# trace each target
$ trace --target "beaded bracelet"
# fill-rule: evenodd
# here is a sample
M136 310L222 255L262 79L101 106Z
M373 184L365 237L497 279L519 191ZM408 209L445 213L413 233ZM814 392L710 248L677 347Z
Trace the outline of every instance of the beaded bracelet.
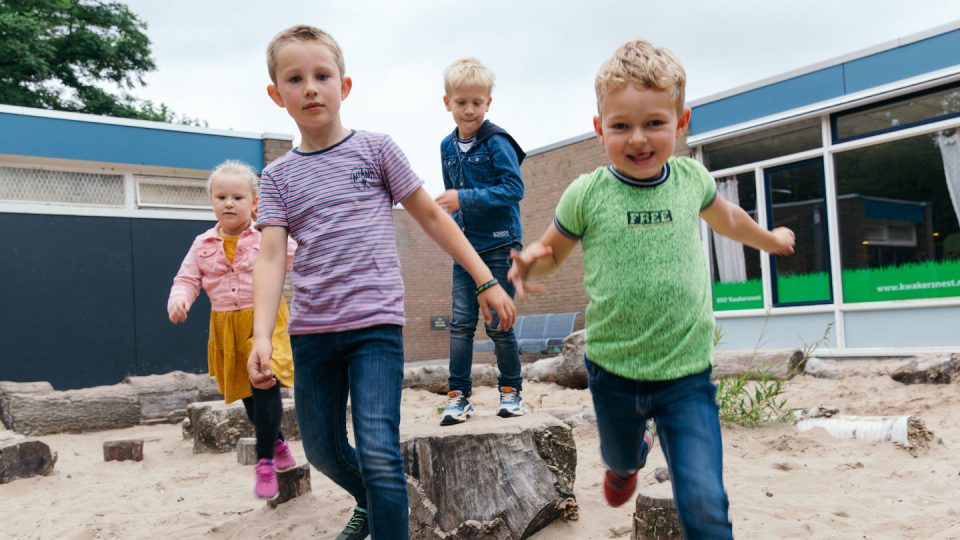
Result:
M489 281L484 283L477 287L476 291L476 295L479 295L486 290L494 286L499 284L498 279L494 278Z

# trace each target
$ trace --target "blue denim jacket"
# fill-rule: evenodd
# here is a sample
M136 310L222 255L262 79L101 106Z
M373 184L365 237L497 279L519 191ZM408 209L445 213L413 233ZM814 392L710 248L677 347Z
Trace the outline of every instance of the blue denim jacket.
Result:
M483 252L516 243L521 243L522 237L519 203L523 196L524 186L519 167L526 154L506 131L486 119L478 131L474 145L464 154L457 143L457 129L443 139L441 145L442 171L445 188L458 190L460 210L453 213L453 217L477 252Z

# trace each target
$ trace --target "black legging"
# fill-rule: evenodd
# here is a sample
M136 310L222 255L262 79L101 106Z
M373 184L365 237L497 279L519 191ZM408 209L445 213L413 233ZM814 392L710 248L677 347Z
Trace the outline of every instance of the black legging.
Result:
M259 389L251 387L252 396L241 399L248 417L255 428L256 438L256 453L257 459L273 459L275 442L284 439L281 429L281 423L283 410L279 383L268 389Z

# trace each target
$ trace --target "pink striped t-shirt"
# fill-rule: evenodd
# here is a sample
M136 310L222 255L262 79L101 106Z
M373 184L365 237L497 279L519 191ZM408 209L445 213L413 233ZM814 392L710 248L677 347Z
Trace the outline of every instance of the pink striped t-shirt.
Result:
M403 288L391 209L421 186L423 182L411 169L405 156L388 135L355 131L341 142L324 150L308 153L291 150L267 166L261 176L257 227L283 226L298 244L291 271L293 291L289 331L290 335L347 331L382 324L403 325Z

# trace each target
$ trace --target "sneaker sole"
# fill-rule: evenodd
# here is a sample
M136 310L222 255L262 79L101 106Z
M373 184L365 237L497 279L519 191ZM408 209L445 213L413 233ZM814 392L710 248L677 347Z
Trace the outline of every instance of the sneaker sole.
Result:
M445 426L458 424L466 422L473 414L475 409L471 406L464 410L464 415L460 418L456 418L448 415L443 417L440 424L441 426Z
M527 413L523 412L515 413L505 409L502 409L497 412L497 416L503 418L507 418L524 416Z

